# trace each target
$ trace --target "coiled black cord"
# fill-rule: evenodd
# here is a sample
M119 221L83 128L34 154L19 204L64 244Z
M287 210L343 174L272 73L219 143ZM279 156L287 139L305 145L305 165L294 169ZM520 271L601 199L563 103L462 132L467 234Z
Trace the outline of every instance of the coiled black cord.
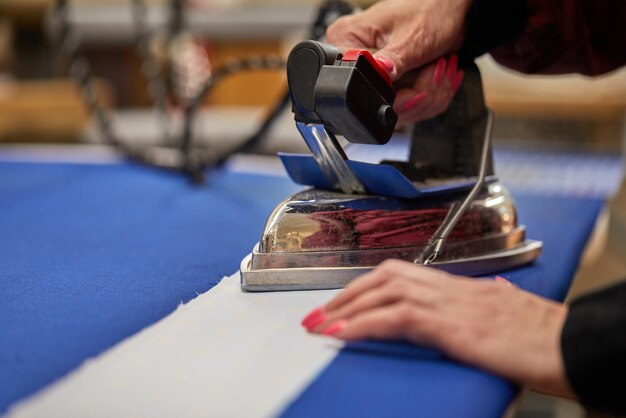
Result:
M131 161L156 167L184 172L196 183L204 181L204 171L210 167L219 167L234 154L251 150L264 139L278 117L290 101L288 92L284 93L271 109L257 131L235 147L223 153L218 153L211 149L193 147L193 128L195 119L204 99L214 86L228 76L243 72L269 69L278 70L285 68L285 61L275 56L254 56L233 60L213 71L196 94L183 102L184 114L183 128L179 137L172 135L170 115L167 110L168 96L167 84L158 61L150 49L151 42L155 36L146 23L147 10L143 0L132 0L133 22L135 26L135 43L148 84L148 90L163 124L165 146L132 145L120 139L114 131L110 112L100 104L94 88L93 73L89 62L80 49L80 41L69 20L68 13L68 0L57 0L51 14L52 35L60 56L70 63L70 73L78 82L84 99L100 133L105 142L115 147ZM315 20L311 26L309 38L319 40L324 36L327 26L338 17L353 12L353 7L343 0L327 0L320 6ZM183 0L170 0L170 18L166 40L166 46L184 29L183 12Z

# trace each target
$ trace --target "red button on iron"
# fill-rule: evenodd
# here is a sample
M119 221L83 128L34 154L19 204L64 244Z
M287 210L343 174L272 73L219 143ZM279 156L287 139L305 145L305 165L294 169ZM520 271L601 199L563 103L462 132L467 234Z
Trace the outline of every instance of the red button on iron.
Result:
M348 50L343 54L342 61L347 62L352 62L356 61L362 55L376 70L391 87L392 82L388 74L385 70L372 55L368 50L350 49L352 50Z

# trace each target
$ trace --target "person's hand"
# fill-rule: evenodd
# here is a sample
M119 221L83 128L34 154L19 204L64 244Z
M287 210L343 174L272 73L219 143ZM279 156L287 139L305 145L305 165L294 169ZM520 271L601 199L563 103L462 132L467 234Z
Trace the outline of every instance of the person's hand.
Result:
M456 50L462 41L463 24L469 4L468 0L388 0L377 3L361 13L342 17L333 23L327 30L327 41L339 47L377 49L374 55L383 68L388 72L392 80L397 81L408 71L418 68L422 69L411 87L398 90L394 108L398 114L398 125L401 126L430 119L444 112L448 107L463 79L463 72L457 69L458 59L454 54L447 59L442 57Z
M565 305L546 300L512 286L506 280L476 279L456 276L434 269L398 260L387 260L372 271L356 279L332 301L310 313L301 323L310 331L349 341L367 339L405 339L416 344L438 348L449 357L487 370L516 382L550 394L573 397L573 393L566 379L560 347L560 336L568 310Z
M341 17L328 27L326 41L340 47L378 49L375 55L386 68L394 81L401 77L407 71L418 68L458 49L462 41L464 22L471 0L385 0L377 3L360 13Z
M398 115L398 126L402 126L431 119L446 111L460 86L464 76L463 70L458 69L458 57L453 55L448 59L441 57L435 64L428 65L422 69L417 77L410 87L401 88L397 90L394 105L394 109Z

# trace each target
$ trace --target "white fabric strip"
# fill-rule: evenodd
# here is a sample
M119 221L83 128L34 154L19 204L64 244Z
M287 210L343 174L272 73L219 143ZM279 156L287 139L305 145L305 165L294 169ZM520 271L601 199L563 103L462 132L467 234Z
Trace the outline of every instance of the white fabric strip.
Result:
M341 346L331 339L309 335L298 324L306 312L330 299L337 291L280 292L274 293L245 293L240 291L238 273L225 279L213 289L179 308L169 316L122 342L95 359L86 361L80 368L63 379L13 407L7 415L13 417L274 417L313 380L335 356Z

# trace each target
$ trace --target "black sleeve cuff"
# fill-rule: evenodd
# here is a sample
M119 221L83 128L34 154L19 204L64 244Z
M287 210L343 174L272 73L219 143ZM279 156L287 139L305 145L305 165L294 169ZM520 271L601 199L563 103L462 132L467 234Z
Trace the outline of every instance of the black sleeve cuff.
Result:
M561 337L561 347L567 376L570 383L583 405L592 409L613 414L626 415L626 400L624 382L626 375L626 282L586 296L575 301L570 308Z
M465 37L464 42L458 54L461 65L465 65L471 62L477 57L507 42L514 41L522 32L528 18L528 13L526 0L473 0L468 12L466 19Z

